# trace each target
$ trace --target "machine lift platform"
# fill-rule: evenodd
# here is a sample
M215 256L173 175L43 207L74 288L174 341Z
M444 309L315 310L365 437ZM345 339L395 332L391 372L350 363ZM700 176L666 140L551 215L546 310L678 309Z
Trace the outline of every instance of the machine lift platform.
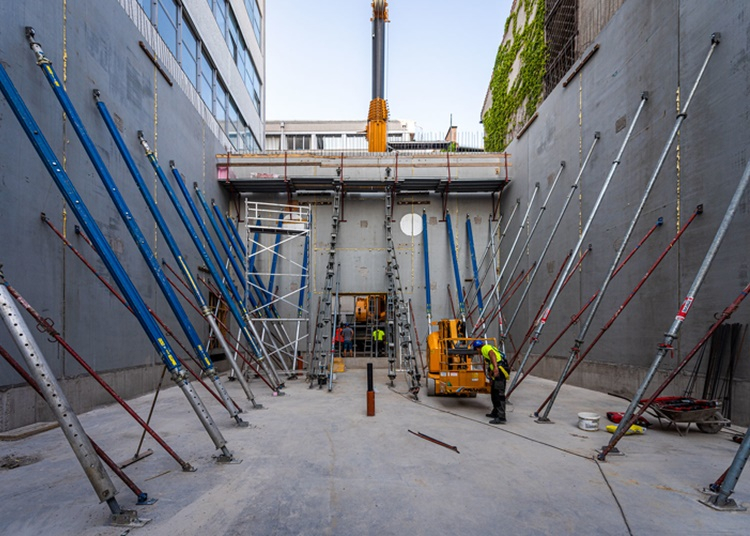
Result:
M459 319L442 319L437 322L438 330L429 334L427 338L428 369L426 374L427 380L427 396L445 396L476 397L477 393L490 393L490 382L485 370L483 357L475 351L471 344L478 339L466 337L465 324ZM478 338L494 346L496 342L494 338Z

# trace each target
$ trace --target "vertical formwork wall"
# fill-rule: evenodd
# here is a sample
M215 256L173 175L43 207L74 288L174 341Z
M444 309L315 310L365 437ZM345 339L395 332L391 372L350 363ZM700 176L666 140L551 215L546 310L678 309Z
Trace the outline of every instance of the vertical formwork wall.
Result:
M31 25L64 86L156 256L176 266L96 109L91 90L98 88L194 274L202 262L154 174L136 137L141 129L169 175L169 160L175 160L191 191L193 182L226 209L228 197L216 184L216 154L225 153L229 142L173 57L163 56L158 60L173 85L156 68L139 45L139 40L158 53L168 51L136 0L44 2L39 0L1 3L0 60L131 279L148 304L177 333L178 325L154 280L38 66L24 36L24 28ZM96 254L73 232L77 223L4 99L0 99L0 258L6 278L44 316L49 317L64 338L125 397L151 391L158 381L162 363L136 320L39 219L42 211L111 283L111 278ZM0 364L0 431L50 418L45 405L3 360ZM84 374L80 366L41 333L36 338L77 412L112 400ZM229 85L237 83L228 69L237 69L219 53L216 44L224 45L206 2L188 2L195 23L209 29L203 35L214 48L214 62ZM12 340L2 327L0 343L21 361ZM199 315L186 307L202 338L208 336ZM259 113L251 123L261 136Z
M599 49L566 86L559 84L539 107L537 120L506 149L512 154L514 192L520 181L548 183L561 159L568 162L563 184L571 184L598 130L602 137L583 176L575 204L569 209L524 309L525 319L512 329L513 337L522 337L567 250L575 244L636 111L642 91L648 91L650 96L584 245L592 244L592 253L560 297L535 351L543 351L585 302L600 288L675 122L679 103L684 103L710 47L712 32L721 32L722 39L691 104L690 109L626 249L626 255L660 216L665 221L612 282L585 339L590 342L700 203L706 212L697 218L590 355L571 381L589 388L631 395L649 366L701 264L750 156L747 146L750 123L748 108L747 18L750 14L747 4L741 1L703 2L692 0L658 2L626 0L600 33L580 53L579 60L597 45ZM669 371L694 345L714 321L714 317L735 299L748 281L749 191L744 199L675 344L674 359L666 359L661 367ZM748 344L744 345L735 374L733 417L739 423L748 422ZM556 345L536 373L556 380L580 327L578 323ZM549 211L527 253L530 262L537 258L569 187L563 186L551 199ZM747 303L729 321L747 324L750 320Z

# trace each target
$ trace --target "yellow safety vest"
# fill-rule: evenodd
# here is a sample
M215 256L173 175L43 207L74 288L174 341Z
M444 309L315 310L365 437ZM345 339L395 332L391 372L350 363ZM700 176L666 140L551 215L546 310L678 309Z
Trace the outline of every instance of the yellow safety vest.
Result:
M509 373L506 369L507 365L505 362L505 356L500 350L490 344L486 344L481 347L481 352L485 360L488 364L490 371L494 370L494 365L496 364L501 373L504 375L506 380L509 379ZM497 356L496 363L493 363L489 356L489 351L494 351Z
M372 335L374 340L378 341L382 341L384 337L384 331L379 329L375 330L374 330Z

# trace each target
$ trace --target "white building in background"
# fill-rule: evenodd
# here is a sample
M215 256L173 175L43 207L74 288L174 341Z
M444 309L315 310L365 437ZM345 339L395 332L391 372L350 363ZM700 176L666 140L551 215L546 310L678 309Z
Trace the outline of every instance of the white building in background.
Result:
M365 134L367 120L347 121L326 120L298 121L266 121L265 150L271 152L275 151L316 150L332 151L349 150L367 150L368 146ZM411 121L390 120L388 124L388 141L396 143L414 141L417 128L415 122Z
M365 133L366 120L316 120L304 121L300 120L282 121L266 121L265 148L266 152L291 151L368 151L368 144ZM428 133L423 131L414 120L390 120L388 123L387 150L471 152L483 151L483 135L479 133L458 132L458 127L452 126L444 133Z

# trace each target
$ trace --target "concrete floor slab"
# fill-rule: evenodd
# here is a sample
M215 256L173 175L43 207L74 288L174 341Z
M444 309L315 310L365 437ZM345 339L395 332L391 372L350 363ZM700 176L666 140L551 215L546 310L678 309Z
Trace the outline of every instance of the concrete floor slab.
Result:
M418 402L406 396L403 377L390 389L385 370L375 370L376 416L366 417L366 371L353 368L339 375L332 391L310 389L304 381L288 381L285 397L271 397L257 380L252 387L266 409L243 413L251 427L237 429L209 396L201 394L241 464L218 465L211 459L216 450L177 388L161 392L152 424L177 452L199 470L187 474L149 437L143 445L155 453L125 469L131 478L157 502L151 506L135 506L135 496L116 479L119 504L152 521L142 529L131 529L130 534L277 534L343 535L364 534L651 534L744 533L750 518L747 512L719 512L702 506L700 489L716 479L731 462L738 446L730 440L734 429L707 436L693 427L687 437L655 425L645 435L625 437L619 444L625 455L598 464L592 456L610 437L605 431L587 432L577 428L577 412L590 411L602 415L602 429L607 411L625 410L626 401L576 387L564 387L550 416L555 424L539 425L529 416L551 390L553 383L530 376L514 392L506 426L489 425L484 415L489 409L489 397L458 399L421 396ZM17 441L0 443L0 456L27 456L31 463L0 472L0 534L123 535L127 529L107 526L108 508L100 504L60 431L53 430ZM123 461L134 456L141 430L118 406L109 406L79 416L86 430L114 460ZM733 497L740 503L750 502L750 485L741 477ZM412 435L410 429L458 447L459 453ZM131 401L141 416L147 414L151 396ZM243 396L237 383L225 382L239 403Z

